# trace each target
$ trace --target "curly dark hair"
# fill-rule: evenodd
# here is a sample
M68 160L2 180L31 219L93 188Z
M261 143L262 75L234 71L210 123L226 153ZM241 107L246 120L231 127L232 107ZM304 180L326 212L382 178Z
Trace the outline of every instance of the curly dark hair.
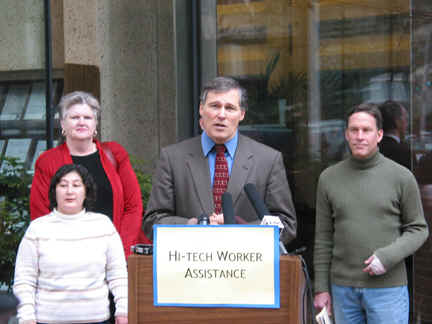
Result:
M84 166L77 164L66 164L59 168L51 180L49 191L50 211L57 207L56 190L57 186L65 175L71 172L77 172L80 176L82 180L85 187L85 199L83 203L84 208L89 211L93 208L96 198L96 185L92 176Z

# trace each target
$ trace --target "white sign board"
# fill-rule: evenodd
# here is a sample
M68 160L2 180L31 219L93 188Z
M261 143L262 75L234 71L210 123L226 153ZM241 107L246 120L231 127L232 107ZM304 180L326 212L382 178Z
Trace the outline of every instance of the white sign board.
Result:
M280 308L279 279L279 230L277 226L257 225L225 225L221 226L203 225L154 225L154 252L153 256L154 306L236 307L275 308Z

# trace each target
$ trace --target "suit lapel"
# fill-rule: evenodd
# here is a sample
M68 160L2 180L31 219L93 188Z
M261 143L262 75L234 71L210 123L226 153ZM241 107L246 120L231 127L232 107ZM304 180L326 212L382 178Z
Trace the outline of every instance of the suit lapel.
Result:
M249 173L251 169L253 162L253 154L248 149L247 142L243 136L239 135L239 140L231 173L228 185L227 191L231 193L233 200L234 206L242 191L248 178Z
M209 212L213 210L213 204L212 191L210 179L210 173L208 163L208 159L204 155L202 151L201 142L199 135L196 142L192 146L191 144L190 150L187 155L186 162L187 168L193 183L196 194L197 195L202 208L204 212ZM193 190L190 187L189 190Z

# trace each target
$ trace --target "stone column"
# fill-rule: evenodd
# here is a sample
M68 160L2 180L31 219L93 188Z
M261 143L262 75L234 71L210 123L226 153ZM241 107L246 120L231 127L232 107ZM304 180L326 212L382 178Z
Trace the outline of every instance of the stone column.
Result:
M114 140L122 144L132 156L148 162L146 168L151 171L154 162L158 157L161 146L176 142L178 138L178 130L177 119L175 53L174 10L175 1L169 0L126 1L110 0L64 0L65 64L78 64L98 67L100 75L100 92L102 108L101 130L102 140Z

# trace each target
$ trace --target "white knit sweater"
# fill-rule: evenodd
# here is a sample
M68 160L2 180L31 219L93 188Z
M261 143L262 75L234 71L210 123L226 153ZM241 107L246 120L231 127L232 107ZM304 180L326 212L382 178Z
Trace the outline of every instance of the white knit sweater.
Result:
M20 302L18 309L18 318L21 323L31 321L47 323L60 323L99 322L110 318L108 295L108 288L113 293L116 306L116 315L127 315L127 272L125 258L121 241L118 234L109 218L101 214L83 211L73 215L64 215L55 210L49 214L32 221L20 244L15 265L15 277L13 289Z

